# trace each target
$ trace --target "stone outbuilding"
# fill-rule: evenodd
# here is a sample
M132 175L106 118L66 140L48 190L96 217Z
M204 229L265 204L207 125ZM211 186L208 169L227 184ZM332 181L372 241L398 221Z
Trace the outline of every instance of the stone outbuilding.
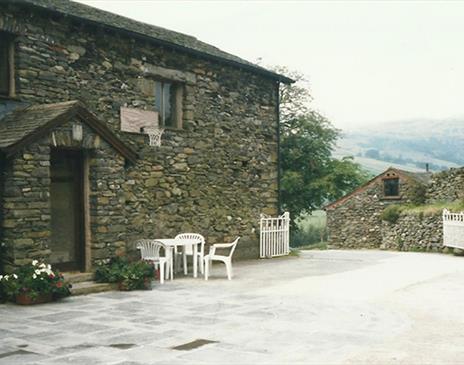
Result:
M154 237L171 237L180 232L197 232L203 234L209 244L243 236L236 253L239 258L259 257L258 225L260 213L277 214L279 209L279 85L292 80L213 47L187 35L145 24L67 0L2 0L0 10L0 241L2 245L2 261L6 268L40 258L68 270L90 271L97 264L115 255L131 254L136 239ZM149 146L146 130L163 127L161 146Z
M328 236L329 244L334 247L343 248L380 248L382 241L382 223L381 214L388 205L413 202L418 191L422 191L425 197L426 188L430 182L432 174L427 172L421 173L410 172L394 168L390 168L375 177L352 192L326 206Z

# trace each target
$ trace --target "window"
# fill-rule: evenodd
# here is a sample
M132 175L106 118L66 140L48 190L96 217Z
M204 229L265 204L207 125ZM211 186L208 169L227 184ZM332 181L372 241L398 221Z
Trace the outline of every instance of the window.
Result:
M176 128L182 128L182 102L183 90L181 85L176 83L161 81L155 81L155 108L159 115L159 124L161 127Z
M383 180L384 188L384 196L387 197L398 197L399 195L399 178L389 178L391 179L387 179Z
M12 38L8 33L0 32L0 96L14 96L14 71L13 54L14 50Z

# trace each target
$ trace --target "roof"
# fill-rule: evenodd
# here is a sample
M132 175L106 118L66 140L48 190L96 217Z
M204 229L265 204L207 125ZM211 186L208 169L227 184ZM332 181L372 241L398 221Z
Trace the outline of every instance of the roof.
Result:
M158 44L176 49L185 52L242 68L271 78L284 83L291 83L295 81L287 77L271 71L236 56L223 51L218 48L203 42L192 36L170 30L130 19L122 16L79 3L68 0L4 0L1 2L6 2L23 5L59 14L90 23L96 24L122 32L130 33L133 35L149 39Z
M67 122L71 119L76 117L91 128L123 156L131 162L135 162L138 154L125 144L102 122L79 101L70 101L55 104L44 104L31 106L13 111L0 120L0 150L7 158L12 156L25 146L48 134L53 129L58 126Z
M432 173L428 172L412 172L391 167L386 170L380 174L371 179L354 190L333 202L325 206L324 209L330 209L335 208L340 205L347 201L351 197L364 190L368 186L375 182L379 178L391 171L396 172L400 176L410 179L425 185L431 181Z

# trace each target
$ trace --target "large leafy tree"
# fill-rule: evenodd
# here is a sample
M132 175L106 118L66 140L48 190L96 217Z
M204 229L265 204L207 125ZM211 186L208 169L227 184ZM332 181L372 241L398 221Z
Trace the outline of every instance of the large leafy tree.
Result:
M289 211L294 218L303 213L309 213L315 209L320 208L323 204L342 196L364 182L368 176L350 156L338 159L331 156L341 132L332 126L329 120L316 111L310 108L311 98L307 82L301 73L279 67L274 69L278 72L285 74L295 80L295 84L287 85L282 85L280 90L281 112L280 116L281 142L281 186L282 208Z

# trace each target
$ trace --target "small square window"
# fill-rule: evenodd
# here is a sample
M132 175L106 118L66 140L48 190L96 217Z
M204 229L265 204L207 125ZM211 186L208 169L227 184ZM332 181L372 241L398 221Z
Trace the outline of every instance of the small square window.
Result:
M392 179L387 179L383 180L384 188L384 196L387 197L395 197L399 196L399 178L390 178Z
M13 96L14 92L13 85L13 45L12 38L9 34L4 32L0 32L0 95L5 96Z
M182 105L183 89L181 84L162 81L155 81L155 109L159 114L159 124L161 127L176 128L182 128Z

